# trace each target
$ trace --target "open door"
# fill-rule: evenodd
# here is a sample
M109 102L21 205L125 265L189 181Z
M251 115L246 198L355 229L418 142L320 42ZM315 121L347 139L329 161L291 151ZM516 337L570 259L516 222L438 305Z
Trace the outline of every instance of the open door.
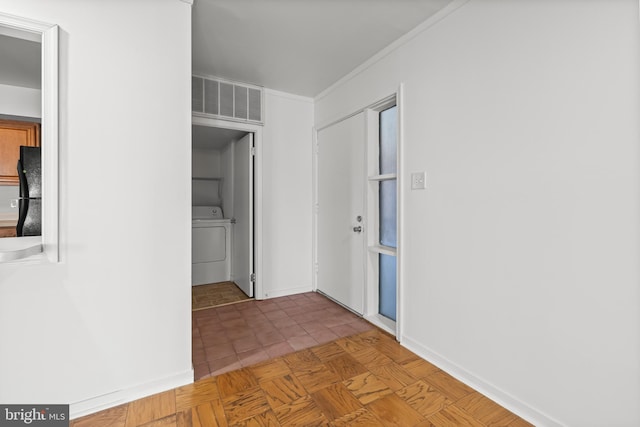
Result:
M235 143L233 166L234 193L234 216L236 221L233 227L233 234L232 248L233 254L232 269L234 281L241 290L250 297L254 297L254 281L252 280L254 271L254 258L253 237L254 233L253 204L254 163L253 148L253 133L249 133Z

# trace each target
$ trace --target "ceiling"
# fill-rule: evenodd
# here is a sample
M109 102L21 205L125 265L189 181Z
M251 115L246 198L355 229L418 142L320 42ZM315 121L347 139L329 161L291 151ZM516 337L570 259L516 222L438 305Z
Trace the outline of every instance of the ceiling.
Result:
M193 8L192 40L193 74L208 75L263 86L268 88L305 96L315 96L378 52L411 30L451 2L453 0L195 0Z
M41 85L41 43L0 34L0 84L31 88L36 89L40 89Z
M195 0L192 11L193 17L193 72L258 85L299 95L315 96L372 56L447 5L453 0ZM40 88L40 43L9 36L7 31L0 31L0 83L31 88Z
M192 147L195 149L209 149L220 150L233 141L241 139L247 132L243 131L195 125L192 125Z

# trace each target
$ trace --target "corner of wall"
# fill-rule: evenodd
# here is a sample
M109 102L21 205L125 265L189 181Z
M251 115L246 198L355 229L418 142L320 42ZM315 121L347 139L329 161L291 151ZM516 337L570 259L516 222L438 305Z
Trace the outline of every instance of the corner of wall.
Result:
M70 419L75 419L87 415L141 398L150 395L159 393L188 384L194 383L194 373L193 368L189 370L175 375L136 386L73 403L70 406Z
M522 418L536 425L551 427L561 427L564 425L507 393L488 382L474 375L441 355L425 346L418 341L404 335L400 337L401 344L416 354L449 374L497 403Z

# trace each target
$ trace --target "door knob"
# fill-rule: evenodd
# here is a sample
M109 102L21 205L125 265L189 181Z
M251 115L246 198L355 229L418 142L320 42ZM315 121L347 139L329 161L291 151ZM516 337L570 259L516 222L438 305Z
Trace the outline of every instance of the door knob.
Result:
M355 226L354 228L353 226L353 231L357 233L363 232L362 231L362 226Z

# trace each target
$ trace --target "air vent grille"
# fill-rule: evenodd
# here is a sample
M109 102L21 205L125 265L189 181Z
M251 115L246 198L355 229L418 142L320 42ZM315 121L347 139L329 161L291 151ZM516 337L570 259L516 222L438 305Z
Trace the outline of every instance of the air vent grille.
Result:
M262 88L216 79L192 76L192 112L215 116L224 119L247 122L263 123L263 92Z
M219 95L218 82L211 80L204 80L204 98L205 102L204 107L204 112L208 114L212 114L216 115L219 114L218 101Z
M261 102L262 92L261 90L249 88L248 91L249 108L248 115L248 119L252 121L258 121L262 122L262 113Z
M248 88L240 86L235 86L234 99L235 103L234 114L235 118L247 120L247 109L248 103L247 94Z
M219 100L220 104L220 115L229 117L233 117L234 107L234 85L225 83L220 83L220 96Z

